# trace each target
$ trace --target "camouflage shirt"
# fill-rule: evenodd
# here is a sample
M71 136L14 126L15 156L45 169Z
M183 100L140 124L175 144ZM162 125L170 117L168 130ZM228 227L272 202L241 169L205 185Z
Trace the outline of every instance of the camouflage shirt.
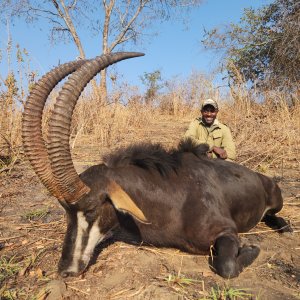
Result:
M230 129L225 125L221 123L216 119L213 124L209 127L205 126L203 122L201 117L192 121L189 126L185 134L185 137L190 137L199 144L203 143L207 143L210 147L211 150L213 146L221 147L227 152L228 160L234 160L236 157L236 153L235 146ZM216 158L216 156L213 152L213 157Z

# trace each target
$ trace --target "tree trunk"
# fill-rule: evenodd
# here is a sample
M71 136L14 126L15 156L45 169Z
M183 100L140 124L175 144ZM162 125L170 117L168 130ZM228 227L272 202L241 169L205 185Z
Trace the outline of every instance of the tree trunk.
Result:
M86 59L85 51L84 50L80 39L78 35L72 20L69 13L69 9L66 5L64 0L60 0L61 5L63 9L63 12L61 9L57 1L58 0L52 0L53 3L57 11L60 16L64 21L70 33L79 52L81 60L82 59ZM95 79L91 81L93 91L97 98L98 96L99 98L99 93L97 85Z
M105 69L100 72L101 79L100 77L100 88L99 92L101 99L101 104L103 105L107 104L108 101L107 96L107 87L106 76L107 74L106 69Z
M103 4L105 11L105 17L103 29L103 36L102 34L103 39L102 46L102 50L103 54L108 54L111 52L108 47L109 26L112 11L115 4L115 0L110 0L107 4L107 0L103 0ZM107 84L106 77L107 73L106 69L105 69L100 72L101 79L100 80L100 90L101 104L103 105L107 104L108 101L107 96Z

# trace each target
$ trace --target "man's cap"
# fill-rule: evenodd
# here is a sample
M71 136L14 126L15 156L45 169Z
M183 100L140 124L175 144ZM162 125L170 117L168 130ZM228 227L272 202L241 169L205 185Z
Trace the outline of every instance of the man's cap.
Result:
M203 101L201 108L202 110L205 106L209 105L213 106L217 111L218 109L218 105L216 101L212 99L207 99Z

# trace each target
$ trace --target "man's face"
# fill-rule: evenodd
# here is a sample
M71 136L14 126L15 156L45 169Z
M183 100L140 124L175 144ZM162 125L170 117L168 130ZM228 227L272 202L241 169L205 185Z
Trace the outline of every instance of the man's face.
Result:
M218 111L216 108L211 105L207 105L203 107L201 111L202 119L205 125L210 126L214 123L214 121L216 118Z

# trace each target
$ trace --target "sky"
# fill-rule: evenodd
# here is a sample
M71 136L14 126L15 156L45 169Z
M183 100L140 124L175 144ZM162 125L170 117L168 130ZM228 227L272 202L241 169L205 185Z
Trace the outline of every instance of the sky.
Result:
M203 38L204 28L209 29L227 24L231 22L235 23L238 22L243 13L244 8L252 7L258 8L271 2L267 0L206 0L198 7L194 9L189 18L189 23L187 28L180 23L173 21L168 23L160 24L157 29L158 35L152 38L143 45L139 47L129 47L130 51L144 52L145 56L120 62L112 70L119 75L120 80L125 80L130 84L142 87L142 82L140 78L145 72L149 73L159 69L163 79L168 80L174 78L186 78L194 71L209 74L214 71L219 62L220 58L215 52L205 50L201 44ZM66 44L62 43L53 45L49 43L47 30L43 30L43 24L27 24L19 19L15 24L10 26L11 37L14 44L18 43L22 49L25 48L28 52L31 60L30 65L31 70L35 70L41 76L55 66L59 64L73 60L78 56L78 52L73 44ZM2 59L0 62L0 79L5 78L8 69L5 51L7 44L8 35L6 25L0 24L0 48L2 51ZM89 34L83 33L81 37L84 42L87 57L91 58L99 54L100 45L99 41L89 37Z

